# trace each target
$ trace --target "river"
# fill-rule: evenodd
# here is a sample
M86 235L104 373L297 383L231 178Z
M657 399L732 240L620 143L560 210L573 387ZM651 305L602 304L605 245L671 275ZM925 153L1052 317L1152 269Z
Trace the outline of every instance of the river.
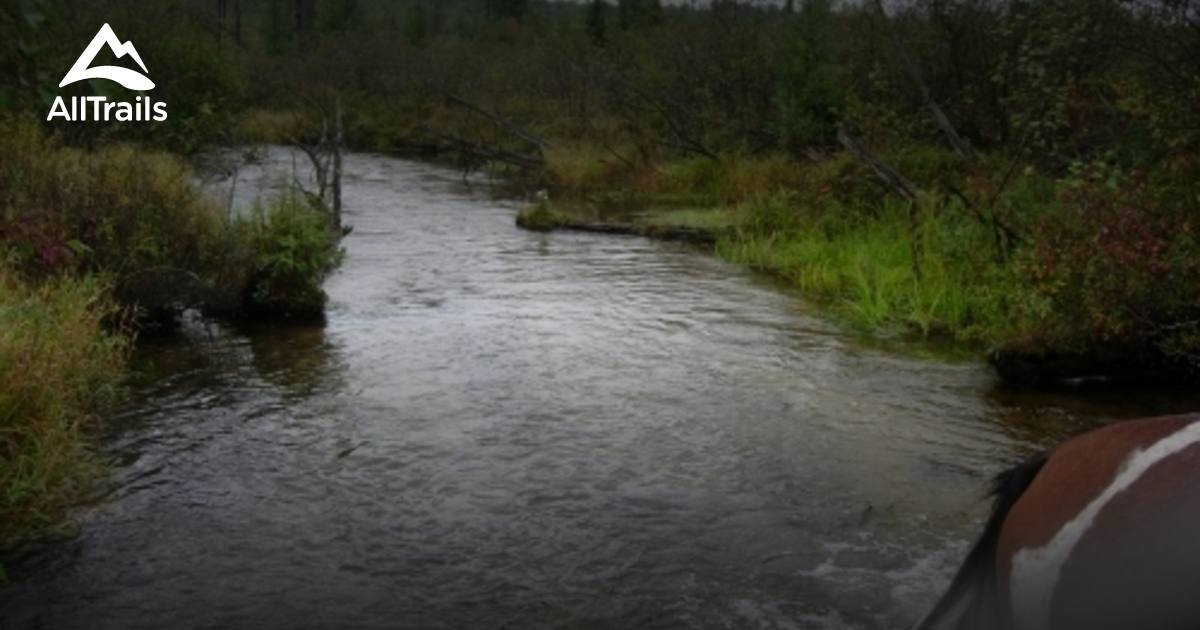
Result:
M517 202L494 198L487 183L441 167L368 155L346 159L346 262L326 284L331 299L325 324L238 328L192 319L175 338L144 340L135 361L148 374L110 424L103 448L117 466L103 498L77 512L82 535L63 543L30 547L6 563L16 580L0 589L0 628L254 628L904 628L922 613L944 588L986 514L983 491L991 475L1057 439L1123 418L1194 408L1196 400L1148 394L1037 394L1005 389L985 365L918 358L862 342L810 313L801 300L760 277L687 246L634 237L521 231L512 225ZM246 170L236 196L245 199L262 175ZM275 151L265 168L285 171L290 159Z

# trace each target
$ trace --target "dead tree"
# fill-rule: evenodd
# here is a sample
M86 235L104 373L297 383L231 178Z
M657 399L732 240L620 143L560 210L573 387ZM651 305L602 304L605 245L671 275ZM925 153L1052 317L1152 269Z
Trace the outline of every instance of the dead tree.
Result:
M340 97L335 97L332 131L330 129L330 115L313 99L306 99L311 107L317 111L320 117L320 132L316 143L309 143L295 137L289 138L289 144L298 148L307 155L313 167L314 177L317 188L315 192L307 190L297 180L296 185L305 195L314 208L324 213L329 217L331 228L344 235L349 233L352 228L342 224L342 200L341 189L342 167L342 149L344 138Z
M489 143L482 140L474 141L452 131L439 129L423 121L415 120L417 125L432 136L452 146L462 157L465 164L463 174L464 182L470 172L479 166L492 162L508 163L525 171L542 169L545 164L543 149L550 147L550 143L527 129L480 106L460 96L439 88L433 88L450 104L463 108L472 113L481 116L509 134L533 147L531 153L520 153L503 148L497 143Z
M839 141L842 146L852 153L871 170L882 183L902 197L911 204L917 201L921 191L914 183L864 148L851 136L844 126L838 125L837 136Z
M922 192L916 184L859 144L843 126L839 125L837 131L838 140L843 147L852 153L871 170L882 183L907 201L909 225L912 240L909 242L913 273L919 279L923 276L920 263L923 239L919 216L919 202Z

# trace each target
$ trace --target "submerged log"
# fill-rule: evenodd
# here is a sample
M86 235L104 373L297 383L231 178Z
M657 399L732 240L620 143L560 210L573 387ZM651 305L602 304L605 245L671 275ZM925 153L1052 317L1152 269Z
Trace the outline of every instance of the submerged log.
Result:
M718 230L694 227L662 225L647 223L598 221L564 217L552 225L530 224L522 223L518 218L518 225L535 230L547 230L556 229L607 234L639 236L668 241L684 242L705 245L715 244L722 232Z

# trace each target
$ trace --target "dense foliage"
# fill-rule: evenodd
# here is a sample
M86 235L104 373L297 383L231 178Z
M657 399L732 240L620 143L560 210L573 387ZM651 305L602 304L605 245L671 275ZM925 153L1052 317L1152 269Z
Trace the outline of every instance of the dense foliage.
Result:
M114 143L89 151L63 146L57 137L47 137L34 121L12 118L0 122L0 547L56 525L66 503L80 499L100 465L87 446L97 412L115 396L134 324L153 320L170 322L186 308L227 315L320 316L325 298L320 282L338 263L342 254L326 213L286 198L272 201L252 217L236 218L199 190L189 167L178 156Z
M62 275L102 275L110 278L112 295L141 319L169 319L188 307L222 315L265 312L310 316L321 313L325 299L319 283L341 260L337 237L324 212L300 201L301 192L290 192L277 199L268 200L249 217L231 216L229 210L199 188L190 168L180 157L121 144L86 151L66 147L27 121L16 119L0 122L0 249L5 254L4 265L31 282Z

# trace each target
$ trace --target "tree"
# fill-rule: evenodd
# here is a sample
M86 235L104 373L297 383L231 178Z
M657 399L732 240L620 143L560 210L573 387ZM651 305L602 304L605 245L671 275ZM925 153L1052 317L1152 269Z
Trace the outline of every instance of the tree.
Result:
M263 39L268 53L279 54L283 53L290 38L290 33L284 0L268 0L266 7L266 14L263 23Z
M0 5L0 73L0 111L28 104L24 102L34 95L42 99L50 98L49 86L39 77L37 60L42 56L43 49L37 42L46 23L46 7L43 0L26 0L22 2L5 2Z
M605 21L606 3L604 0L591 0L585 19L585 28L592 42L596 46L604 46L606 39L606 25Z
M617 7L617 17L618 27L622 30L660 25L662 21L662 7L659 0L618 0Z
M423 1L419 1L413 7L406 11L403 20L403 31L408 42L415 46L421 45L425 40L428 34L429 26L429 18Z
M519 21L523 19L528 9L528 0L485 0L485 13L488 19L495 20L499 20L509 18Z
M364 22L363 10L357 0L326 0L320 10L320 26L322 31L329 32L342 32L353 31L361 28Z
M832 42L830 36L831 9L830 0L805 0L799 12L792 18L791 35L783 61L782 74L775 98L778 109L778 129L781 145L793 151L805 146L833 144L836 140L836 132L845 100L845 93L840 82L839 70L834 61Z

